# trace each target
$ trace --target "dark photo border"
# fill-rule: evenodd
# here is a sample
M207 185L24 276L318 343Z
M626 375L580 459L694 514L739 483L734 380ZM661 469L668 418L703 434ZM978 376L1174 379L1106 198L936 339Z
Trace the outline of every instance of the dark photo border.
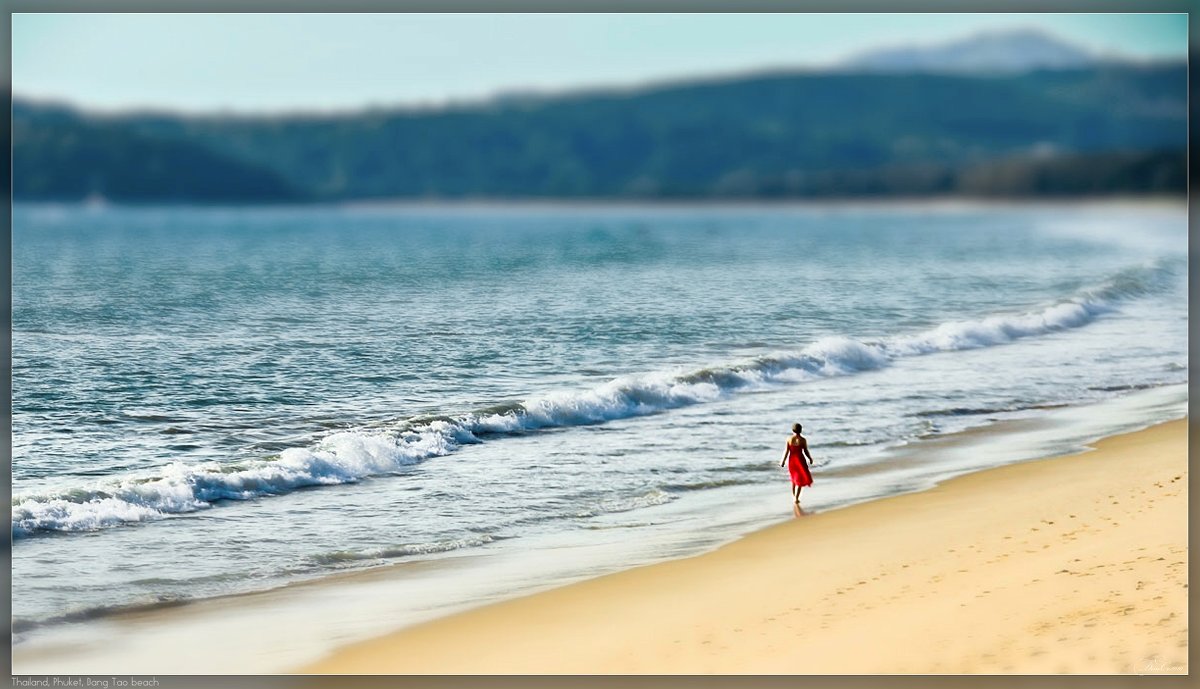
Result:
M1058 0L956 1L950 0L744 0L740 2L707 0L414 0L157 0L7 0L3 35L12 46L12 14L27 12L227 12L234 13L267 12L289 13L308 12L665 12L994 13L1189 13L1195 5L1185 0L1096 0L1089 2ZM1160 687L1189 686L1188 676L753 676L738 677L686 676L681 677L535 676L338 677L294 676L146 675L135 679L157 681L157 687L315 687L346 688L394 686L438 688L487 687L491 689L544 688L597 689L601 687L792 687L801 686L876 687L1022 686L1035 687L1130 687L1151 682ZM4 218L4 284L8 294L3 307L9 330L5 346L3 386L7 411L3 420L9 439L2 454L8 479L5 485L11 502L11 405L12 319L11 304L12 180L11 156L12 136L11 51L4 51L7 82L4 118L11 163L3 169L7 209ZM1194 220L1189 211L1189 362L1193 361L1197 338L1191 319L1200 277L1192 251ZM4 618L9 620L9 664L11 676L11 515L4 542L6 583L9 591ZM1189 65L1197 47L1196 19L1189 16ZM1196 509L1189 511L1189 547L1195 544ZM1189 421L1189 460L1191 440L1199 438L1200 428ZM1196 157L1189 140L1189 171ZM1195 390L1189 380L1189 414ZM1193 473L1188 488L1194 492L1198 479ZM1189 93L1196 80L1195 73L1189 71ZM1195 191L1195 182L1189 177L1189 200ZM220 669L221 658L212 658L213 669ZM1189 99L1189 123L1195 120ZM1189 648L1189 667L1195 662ZM1189 620L1194 605L1189 599Z

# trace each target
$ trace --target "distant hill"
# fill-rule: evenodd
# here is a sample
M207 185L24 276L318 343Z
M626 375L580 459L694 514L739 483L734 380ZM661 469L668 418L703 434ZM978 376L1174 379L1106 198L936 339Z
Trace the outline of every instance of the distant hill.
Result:
M125 201L255 202L290 201L308 198L274 171L229 157L197 142L143 136L120 124L93 121L59 109L32 110L18 103L14 105L12 164L14 198L32 200L75 200L94 197Z
M375 110L343 115L206 116L142 113L104 116L16 101L14 108L14 193L17 198L76 198L96 190L113 199L195 199L303 197L320 200L388 198L663 198L872 195L931 193L989 193L987 166L1005 161L1004 193L1095 193L1130 190L1182 192L1187 134L1187 66L1181 63L1138 66L1106 64L1080 69L996 73L790 72L493 102L448 108ZM1077 175L1074 184L1052 192L1053 180L1027 185L1017 177L1067 173ZM1130 176L1137 165L1154 167L1153 183Z
M1036 69L1080 69L1096 65L1102 59L1088 51L1044 32L1032 29L1016 29L1004 31L986 32L940 45L903 47L873 50L847 60L844 65L847 70L858 71L862 70L904 72L923 71L948 72L1018 72Z

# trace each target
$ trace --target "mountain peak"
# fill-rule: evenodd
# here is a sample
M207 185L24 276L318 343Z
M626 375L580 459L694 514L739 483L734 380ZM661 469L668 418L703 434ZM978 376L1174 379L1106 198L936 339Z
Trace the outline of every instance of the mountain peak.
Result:
M862 53L846 61L843 66L852 69L872 71L994 72L1018 72L1036 69L1068 69L1088 66L1100 61L1101 57L1087 50L1041 30L1032 28L984 31L955 41L929 46L908 46L878 49Z

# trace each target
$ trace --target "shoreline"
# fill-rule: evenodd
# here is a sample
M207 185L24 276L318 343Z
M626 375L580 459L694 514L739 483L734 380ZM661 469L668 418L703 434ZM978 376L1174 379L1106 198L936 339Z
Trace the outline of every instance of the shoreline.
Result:
M928 490L882 498L770 526L705 554L636 568L461 612L341 648L322 660L295 669L305 674L659 674L1057 673L1187 673L1187 418L1099 440L1090 451L985 469L949 479Z
M342 649L508 602L518 601L623 573L708 556L793 520L786 507L762 502L770 497L759 489L726 496L712 506L721 512L708 518L717 531L680 540L667 517L665 531L610 532L604 542L586 544L562 537L514 552L484 548L442 558L422 559L324 575L262 590L192 600L184 604L115 612L80 622L44 628L13 646L13 663L21 673L209 673L213 671L187 648L226 658L224 667L239 673L279 673L308 668ZM898 449L890 461L909 465L915 458L934 472L918 472L916 481L893 485L891 494L858 496L846 504L838 493L855 479L828 476L807 499L816 501L814 518L928 492L946 483L1000 468L1035 464L1076 453L1104 439L1141 431L1182 416L1178 386L1170 386L1090 405L1048 409L1038 414L985 424ZM682 503L670 503L652 509L669 511ZM617 547L613 537L636 540Z

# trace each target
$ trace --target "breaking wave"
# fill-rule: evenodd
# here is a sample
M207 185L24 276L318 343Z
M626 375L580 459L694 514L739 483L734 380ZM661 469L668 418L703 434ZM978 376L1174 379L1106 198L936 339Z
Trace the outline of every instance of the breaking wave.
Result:
M464 445L543 429L601 423L713 401L741 392L883 368L900 358L1000 345L1021 339L1082 327L1126 302L1163 289L1178 272L1177 262L1158 261L1120 272L1102 284L1035 311L944 323L923 332L862 341L844 337L823 338L797 351L775 353L739 362L687 371L656 372L620 377L589 389L559 391L463 414L408 419L381 430L354 430L332 433L309 447L286 449L276 456L235 464L171 464L146 475L110 477L90 487L50 493L14 495L12 506L13 537L20 538L47 531L67 532L90 531L204 509L224 500L245 500L288 493L300 488L351 483L370 477L395 473L416 462L452 453Z

